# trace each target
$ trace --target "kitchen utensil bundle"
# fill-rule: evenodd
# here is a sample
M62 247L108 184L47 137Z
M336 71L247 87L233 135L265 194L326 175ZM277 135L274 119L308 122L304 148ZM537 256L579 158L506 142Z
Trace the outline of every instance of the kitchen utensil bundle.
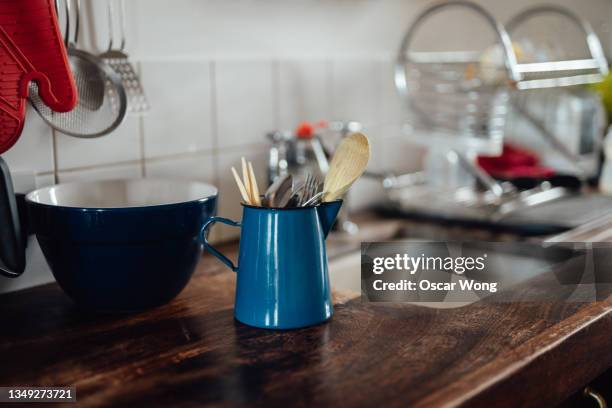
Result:
M56 111L47 105L38 95L36 86L32 87L30 98L35 109L48 124L58 131L75 137L90 138L101 136L111 132L120 125L126 115L127 107L127 99L125 90L120 76L100 58L88 52L78 48L78 38L80 29L81 13L80 0L63 0L67 23L64 36L67 46L70 65L75 79L78 92L78 102L75 108L69 112L62 113ZM74 16L74 37L70 42L71 2L75 5Z
M364 171L370 156L370 146L366 136L357 132L345 138L336 151L323 185L309 172L301 182L295 183L292 174L280 175L270 186L261 198L251 163L242 158L242 179L235 168L230 168L243 198L243 215L241 223L219 217L212 217L202 229L202 238L205 248L232 270L238 273L234 316L240 322L256 327L274 329L289 329L309 326L329 320L333 312L329 282L325 240L334 223L342 205L340 198ZM240 252L237 266L208 242L207 237L208 230L216 221L235 227L241 227Z
M242 180L234 167L231 168L233 175L245 204L256 206L261 206L274 208L297 207L301 206L302 198L304 194L305 184L295 185L292 175L286 175L278 178L266 191L262 199L259 194L259 190L251 162L248 162L242 157L242 166L243 176Z
M119 0L119 4L116 8L113 0L108 0L109 40L108 50L99 56L120 76L127 95L128 112L135 114L143 113L149 110L150 106L145 94L140 80L125 51L126 39L125 5L123 0ZM119 48L113 48L114 44L114 23L116 15L118 18L118 22L120 33L120 43Z
M310 174L308 174L304 183L304 185L299 195L298 204L299 206L303 206L308 205L307 203L311 202L320 191L321 189L321 184L318 179Z
M325 240L334 223L342 204L341 199L315 206L287 208L257 207L243 204L243 215L240 223L222 217L212 217L202 228L202 239L206 249L237 274L236 294L234 315L237 320L251 326L270 329L291 329L319 324L331 318L333 311L329 281ZM207 241L207 230L217 222L241 228L239 257L236 265Z
M317 204L320 200L313 200L322 196L319 191L321 187L321 183L311 174L307 174L305 181L301 182L295 183L292 175L281 176L278 181L280 181L279 192L274 193L275 184L272 184L266 192L264 199L268 197L272 198L266 200L264 204L269 207L285 208L300 207Z
M77 93L74 80L68 65L65 48L59 29L53 0L22 0L3 2L0 17L0 75L2 79L0 86L0 153L5 152L16 142L23 128L25 117L26 102L29 92L29 85L33 80L37 84L40 94L40 98L46 105L59 112L65 112L71 110L77 102Z
M312 174L308 173L303 181L296 183L292 175L283 175L278 177L265 192L262 200L259 194L258 186L251 163L242 158L242 169L243 177L242 180L233 166L231 169L232 173L245 204L273 208L283 208L300 207L316 205L320 202L329 202L341 198L352 185L364 172L370 157L370 146L367 137L360 133L355 133L343 139L335 153L323 185Z
M219 217L213 217L204 225L201 235L206 249L237 274L237 281L234 316L239 321L251 326L270 329L291 329L319 324L331 318L333 311L329 281L325 240L342 205L342 200L322 203L316 206L270 207L252 205L250 201L244 200L242 222L238 222ZM241 228L239 257L236 265L207 241L208 230L217 222ZM290 191L290 177L278 182L266 199L276 203L277 195L286 197L285 191ZM247 183L248 175L241 180L233 168L239 186ZM312 189L314 183L311 179L304 188Z

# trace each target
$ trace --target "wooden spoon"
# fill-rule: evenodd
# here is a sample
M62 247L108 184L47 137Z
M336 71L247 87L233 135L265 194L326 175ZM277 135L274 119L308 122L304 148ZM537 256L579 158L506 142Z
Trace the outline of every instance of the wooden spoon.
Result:
M243 200L246 204L251 204L249 195L235 168L231 166L231 170L236 182Z
M255 205L255 199L253 193L253 189L251 184L251 180L249 176L249 173L247 163L244 157L241 157L241 158L243 181L247 194L249 198L249 201L251 205Z
M252 199L254 200L253 204L259 206L263 205L262 204L258 186L254 172L253 167L251 162L249 160L248 165L249 181L251 188Z
M363 133L353 133L342 141L334 153L329 170L325 178L323 190L323 201L326 202L332 201L340 198L364 172L368 163L370 156L370 147L368 139Z

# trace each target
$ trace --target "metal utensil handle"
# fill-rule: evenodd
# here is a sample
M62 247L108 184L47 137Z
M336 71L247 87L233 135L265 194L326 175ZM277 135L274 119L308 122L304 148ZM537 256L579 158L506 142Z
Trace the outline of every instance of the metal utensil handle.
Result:
M126 43L126 32L125 9L125 4L124 0L119 0L119 14L120 30L121 40L120 47L120 51L124 51Z
M107 0L107 12L108 26L109 36L108 51L112 50L114 39L114 30L113 17L114 15L113 0Z
M114 42L114 32L115 34L114 25L115 18L116 16L119 22L120 43L119 50L122 51L125 49L126 40L126 36L125 34L126 30L125 15L125 4L123 0L119 0L119 6L117 12L115 9L114 0L107 0L108 23L109 37L108 51L112 50Z
M318 203L319 200L323 197L324 193L324 191L321 191L314 195L301 205L301 207L305 207L310 205L314 205Z
M67 12L66 15L66 23L65 30L66 30L63 36L63 38L65 46L67 46L68 42L67 33L69 29L69 17ZM59 0L55 0L54 5L55 12L57 20L58 20L58 26L59 24L59 17L61 5L61 1Z
M497 39L503 50L505 67L511 80L518 81L522 78L516 67L517 63L516 55L513 49L510 37L502 24L500 23L480 5L464 0L451 0L437 3L423 11L413 22L403 37L397 59L396 68L395 80L398 90L402 96L407 96L407 75L406 64L412 62L408 52L409 47L416 32L427 18L445 9L456 7L465 8L474 12L482 17L490 26L496 35Z
M75 25L74 40L74 44L78 44L78 40L80 31L80 21L81 15L80 17L81 7L81 0L75 0ZM69 0L67 0L68 3Z
M64 5L65 21L65 29L63 37L65 47L69 47L70 37L70 13L71 9L70 2L71 0L56 0L56 8L58 16L57 15L59 22L59 4L63 1Z
M557 14L565 17L575 24L584 34L587 45L592 58L597 64L599 68L599 72L603 75L608 74L608 64L599 38L588 21L580 17L570 10L560 6L552 5L538 5L522 11L509 20L506 25L507 32L511 35L514 30L527 20L539 14Z
M240 223L226 218L220 217L211 217L203 226L200 232L204 249L209 251L213 255L216 257L229 268L236 273L238 271L238 267L234 265L232 261L211 245L208 241L206 232L214 223L219 222L232 226L239 227L242 225Z

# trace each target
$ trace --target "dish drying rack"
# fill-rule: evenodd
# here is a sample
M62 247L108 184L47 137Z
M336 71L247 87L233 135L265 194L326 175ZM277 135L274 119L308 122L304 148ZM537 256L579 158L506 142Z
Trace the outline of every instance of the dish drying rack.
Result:
M521 91L589 84L600 82L609 70L599 39L588 22L563 7L544 5L531 7L519 13L504 26L480 5L464 0L453 0L432 5L417 17L404 35L397 58L394 77L397 90L407 109L410 118L403 128L403 133L411 142L426 146L429 150L424 171L400 176L386 175L382 176L389 204L404 212L478 222L497 223L518 210L555 200L576 193L562 187L554 187L545 182L533 189L519 192L511 183L500 183L484 172L475 162L477 155L497 156L502 150L506 117L513 94ZM525 61L524 55L520 57L511 35L527 21L547 15L554 15L577 27L584 36L588 56L584 58ZM495 37L495 45L481 51L413 51L411 47L416 33L435 15L442 14L450 9L464 9L480 19Z

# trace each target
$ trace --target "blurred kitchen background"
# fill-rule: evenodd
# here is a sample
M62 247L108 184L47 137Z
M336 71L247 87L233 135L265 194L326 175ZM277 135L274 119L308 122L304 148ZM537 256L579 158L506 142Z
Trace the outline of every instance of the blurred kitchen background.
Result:
M393 80L393 68L401 40L410 23L432 1L426 0L126 0L126 49L141 78L152 109L143 116L130 116L111 134L95 139L77 139L54 131L29 108L25 129L17 144L3 156L12 170L17 191L23 192L56 183L122 177L171 177L208 181L220 189L219 215L236 219L240 217L239 195L229 170L243 155L252 160L260 179L266 180L270 143L265 134L275 130L294 130L302 121L359 121L371 140L373 155L369 170L373 172L401 174L422 169L425 151L401 134L406 115ZM437 24L419 43L434 50L448 42L486 47L490 40L469 17L464 20L451 18ZM612 2L605 0L548 0L553 4L566 7L590 22L608 55L612 55ZM97 53L105 50L108 43L108 22L106 1L83 0L83 19L80 42L84 48ZM28 248L28 269L21 279L0 281L0 293L54 280L35 241L31 237ZM370 207L386 199L379 180L363 177L351 191L348 202L352 211ZM534 4L529 0L492 0L477 2L504 23L521 10ZM235 240L238 230L218 226L215 241Z

